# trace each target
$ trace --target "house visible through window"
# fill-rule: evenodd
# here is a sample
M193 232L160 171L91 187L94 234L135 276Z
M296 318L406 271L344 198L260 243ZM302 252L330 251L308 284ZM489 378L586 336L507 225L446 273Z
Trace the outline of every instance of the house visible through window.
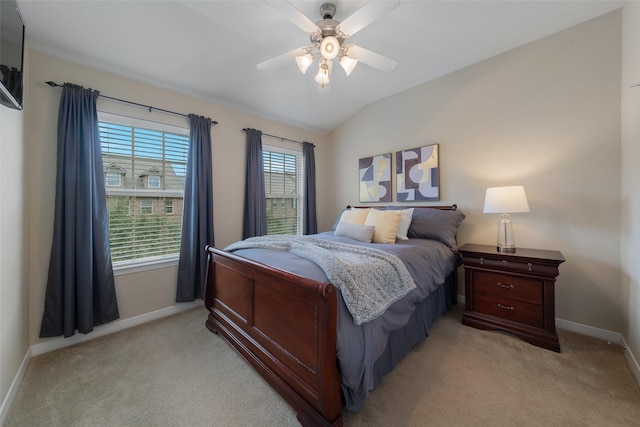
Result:
M302 191L302 152L264 145L263 150L263 158L267 213L267 234L302 234L302 209L298 209Z
M147 258L174 256L179 253L182 221L182 208L189 138L187 129L103 113L99 113L99 127L105 178L108 213L111 254L115 267L120 263L145 263Z

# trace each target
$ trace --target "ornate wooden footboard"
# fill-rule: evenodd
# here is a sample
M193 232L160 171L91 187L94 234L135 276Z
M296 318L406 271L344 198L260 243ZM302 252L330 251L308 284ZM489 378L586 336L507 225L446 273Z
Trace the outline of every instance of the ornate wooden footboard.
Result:
M205 295L205 304L210 312L206 324L209 330L222 335L281 395L294 409L301 424L307 426L339 426L343 425L340 380L336 357L337 311L336 289L330 284L314 281L208 246L208 262Z

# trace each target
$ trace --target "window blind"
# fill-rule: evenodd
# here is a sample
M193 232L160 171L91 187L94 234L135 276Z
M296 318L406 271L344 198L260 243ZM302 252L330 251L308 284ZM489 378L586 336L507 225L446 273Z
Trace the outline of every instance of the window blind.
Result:
M265 178L265 190L267 202L267 234L301 234L302 222L301 196L303 171L302 153L277 147L265 146L263 150L263 163Z
M149 128L100 120L99 127L106 186L111 254L114 263L142 261L146 258L179 254L182 219L182 207L189 141L188 130L184 129L182 134L155 129L152 122L145 123Z

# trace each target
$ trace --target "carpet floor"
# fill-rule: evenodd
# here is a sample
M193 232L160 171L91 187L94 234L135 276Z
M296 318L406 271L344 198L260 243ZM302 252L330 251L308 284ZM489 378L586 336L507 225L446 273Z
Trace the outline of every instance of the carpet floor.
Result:
M371 394L361 413L344 413L346 426L640 426L640 388L627 365L622 349L603 341L562 330L558 330L562 353L556 353L527 344L508 334L492 331L483 331L460 325L463 306L459 304L435 323L428 339L408 354ZM207 313L204 308L199 308L32 358L5 423L5 427L30 426L298 426L295 413L221 337L211 334L204 325Z

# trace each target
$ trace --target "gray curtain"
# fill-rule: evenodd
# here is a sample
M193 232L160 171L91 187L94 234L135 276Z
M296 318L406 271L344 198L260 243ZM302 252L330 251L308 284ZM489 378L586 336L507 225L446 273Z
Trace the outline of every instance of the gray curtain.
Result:
M267 234L266 199L264 176L262 144L261 140L262 136L262 132L254 129L246 129L246 153L245 186L244 215L243 224L243 239Z
M214 245L212 171L211 132L212 119L190 114L190 143L187 164L183 210L182 232L178 273L176 301L181 302L193 301L197 299L202 299L206 270L207 254L205 250L205 245Z
M315 159L314 149L314 145L304 141L302 145L303 146L304 176L303 183L304 187L303 192L304 197L303 204L303 234L307 235L317 233L316 199Z
M60 102L58 119L57 168L53 238L50 260L44 310L39 337L63 336L73 336L76 330L85 334L91 332L95 326L114 320L119 317L109 243L108 220L96 105L99 92L66 83L63 88Z

